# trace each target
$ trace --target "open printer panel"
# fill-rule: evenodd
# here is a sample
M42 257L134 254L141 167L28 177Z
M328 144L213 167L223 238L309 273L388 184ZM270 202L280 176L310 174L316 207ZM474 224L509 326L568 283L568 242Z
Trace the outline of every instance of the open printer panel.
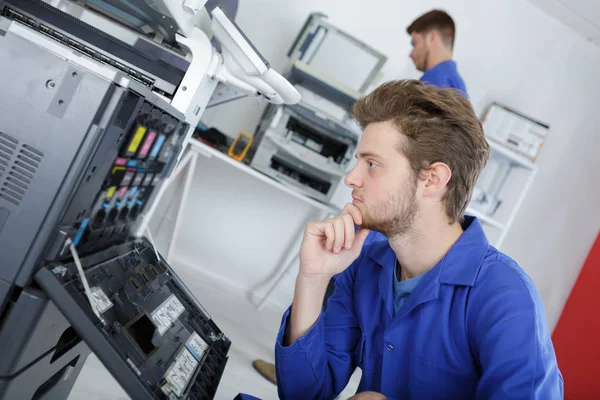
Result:
M231 343L163 259L158 257L151 245L144 240L134 240L82 258L81 263L101 320L96 317L85 294L83 285L74 262L50 264L36 275L36 281L55 302L63 314L71 321L78 332L83 332L88 345L98 356L132 398L147 399L184 399L197 400L213 398L227 361L227 354Z

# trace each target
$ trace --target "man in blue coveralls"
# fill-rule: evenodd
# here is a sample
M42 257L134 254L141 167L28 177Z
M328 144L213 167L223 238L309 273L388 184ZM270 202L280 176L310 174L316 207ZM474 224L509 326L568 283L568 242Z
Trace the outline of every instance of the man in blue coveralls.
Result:
M343 390L356 366L362 369L362 377L355 399L562 399L563 383L546 323L543 305L532 281L516 262L489 245L478 219L464 214L475 183L488 158L489 150L481 125L470 104L459 92L411 80L386 82L354 105L354 116L364 130L357 149L357 163L344 180L353 189L352 200L338 217L309 223L305 229L293 302L283 317L275 348L278 391L281 399L333 399ZM323 313L323 299L331 277L335 277L335 289ZM380 232L388 239L364 244L370 229Z
M466 87L457 70L456 64L452 59L452 51L454 43L456 28L453 20L445 11L433 10L424 14L411 23L407 29L408 34L411 35L413 48L410 55L417 69L424 73L420 80L426 83L440 87L452 87L466 93ZM275 366L263 360L254 360L253 365L258 372L271 382L276 383L275 372ZM385 236L373 230L366 240L366 244L377 241L386 240ZM333 292L333 281L326 294L328 298Z
M440 87L448 87L457 89L467 94L465 83L458 72L456 63L453 59L453 50L456 31L454 21L446 12L439 10L433 10L424 14L412 22L407 28L407 32L412 38L411 43L413 47L410 56L418 70L424 73L419 80Z

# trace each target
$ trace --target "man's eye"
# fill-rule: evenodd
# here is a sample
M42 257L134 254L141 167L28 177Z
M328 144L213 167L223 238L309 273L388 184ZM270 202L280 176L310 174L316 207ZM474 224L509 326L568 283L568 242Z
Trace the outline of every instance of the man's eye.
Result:
M368 163L369 167L369 168L373 168L377 166L374 162L370 162Z

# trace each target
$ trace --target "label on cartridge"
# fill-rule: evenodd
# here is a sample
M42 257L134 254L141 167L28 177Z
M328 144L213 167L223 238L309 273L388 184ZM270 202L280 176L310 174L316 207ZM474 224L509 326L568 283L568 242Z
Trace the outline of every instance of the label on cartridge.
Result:
M130 189L129 196L131 198L133 198L135 195L138 189L138 186L134 186Z
M116 186L113 186L109 188L107 192L106 197L108 199L112 198L117 188Z
M121 185L123 186L127 186L131 185L131 183L135 174L135 170L132 170L128 169L124 176L122 182L121 180Z
M100 287L94 287L90 289L92 297L99 312L103 313L109 309L113 306L112 302Z
M139 153L139 158L145 158L150 150L152 145L153 144L157 134L156 133L155 131L150 131L146 136L145 140Z
M157 308L152 312L151 317L161 336L168 330L172 323L176 321L185 309L182 304L176 296L173 294L168 298Z
M133 181L132 186L139 186L141 185L145 174L145 170L138 170L138 172L135 177Z
M157 156L164 142L165 142L166 136L165 134L160 134L153 147L149 157L149 160L154 160Z
M119 191L118 195L119 199L123 199L126 194L127 194L128 188L127 186L123 186Z
M209 347L207 343L196 333L198 332L193 332L193 333L186 343L186 346L193 356L199 361L201 360L205 352Z
M178 354L173 362L169 367L164 377L166 382L160 387L167 396L174 394L178 397L182 396L184 392L195 372L199 364L198 360L195 359L185 347L183 347Z
M125 158L117 158L115 161L115 165L123 166L124 165L128 162L127 161Z
M147 128L143 126L138 126L138 127L135 132L133 137L130 142L127 149L127 153L132 154L134 154L137 150L147 130Z
M147 175L146 173L145 179L143 181L142 186L149 186L152 182L154 175L155 174L148 173Z
M160 152L159 161L164 162L168 161L168 160L171 156L173 148L178 139L177 135L173 134L169 140L165 144Z

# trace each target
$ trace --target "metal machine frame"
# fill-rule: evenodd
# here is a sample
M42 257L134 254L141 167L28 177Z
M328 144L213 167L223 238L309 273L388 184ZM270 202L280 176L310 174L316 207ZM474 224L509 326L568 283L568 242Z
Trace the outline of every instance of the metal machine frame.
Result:
M171 174L217 83L226 81L249 93L282 103L299 101L299 94L248 46L247 40L217 7L213 11L213 27L221 32L223 52L215 52L206 33L190 22L204 3L186 0L184 8L175 12L175 2L169 1L171 18L179 25L172 48L151 42L82 4L64 0L0 0L0 55L5 61L0 66L0 185L0 399L66 399L88 355L93 351L133 399L210 399L215 395L231 343L148 240L136 234L136 227L143 224L143 213ZM228 68L229 64L245 56L249 63L245 69Z

